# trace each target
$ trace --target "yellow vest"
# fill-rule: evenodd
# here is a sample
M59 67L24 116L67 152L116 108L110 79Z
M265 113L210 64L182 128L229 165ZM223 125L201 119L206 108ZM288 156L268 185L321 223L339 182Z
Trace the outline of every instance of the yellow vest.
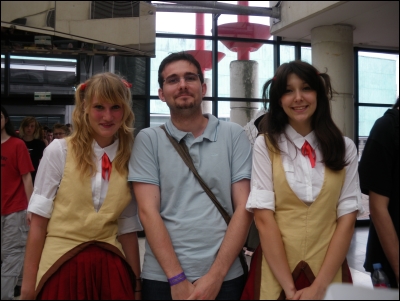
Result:
M275 218L280 230L290 269L293 273L293 271L300 261L305 261L310 267L314 275L317 276L324 260L328 247L337 225L337 208L338 202L345 177L345 169L338 171L333 171L325 167L325 176L321 190L315 201L309 206L299 199L290 187L287 181L280 153L270 151L272 147L268 139L266 139L267 147L272 164L273 180L273 184L276 204L275 211ZM262 257L261 278L260 299L278 299L281 293L282 288L269 267L263 255ZM342 272L340 268L332 282L342 282Z
M63 263L74 256L87 246L93 243L97 244L125 258L121 244L117 241L118 219L123 210L127 207L131 199L131 194L127 180L127 171L121 174L114 168L112 170L107 194L103 204L98 212L94 209L90 177L80 178L75 159L70 146L70 140L67 138L67 153L64 171L62 179L54 201L54 209L48 224L46 239L41 257L37 276L36 291L38 293L45 282Z

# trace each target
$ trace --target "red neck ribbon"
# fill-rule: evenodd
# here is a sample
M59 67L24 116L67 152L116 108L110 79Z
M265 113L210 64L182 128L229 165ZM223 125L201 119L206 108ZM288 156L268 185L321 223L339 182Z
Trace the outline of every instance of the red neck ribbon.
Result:
M308 156L311 164L312 169L313 168L315 167L316 157L315 151L307 141L305 141L301 149L301 151L302 155L307 156Z
M109 159L109 158L105 152L102 157L102 178L109 181L110 179L111 172L112 168L112 164ZM106 171L108 176L106 179Z

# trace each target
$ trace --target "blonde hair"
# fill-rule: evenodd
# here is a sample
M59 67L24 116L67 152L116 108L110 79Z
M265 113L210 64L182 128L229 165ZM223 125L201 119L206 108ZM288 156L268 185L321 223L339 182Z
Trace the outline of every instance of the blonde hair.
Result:
M116 156L113 162L113 166L120 173L127 170L134 139L133 134L134 114L132 110L132 103L131 94L126 82L119 76L108 72L98 74L93 76L84 83L79 85L75 93L75 108L73 112L72 119L74 130L70 138L72 148L72 152L77 161L77 166L80 172L81 177L94 175L97 169L94 160L94 152L92 147L93 139L93 130L90 125L88 115L91 103L95 96L99 101L122 106L124 112L121 126L115 135L119 140L119 144Z
M34 124L35 122L35 130L33 134L33 138L35 139L39 139L40 137L40 133L41 129L38 122L35 118L31 116L26 116L22 121L20 125L19 131L19 135L22 139L25 135L24 128L28 126L33 122Z

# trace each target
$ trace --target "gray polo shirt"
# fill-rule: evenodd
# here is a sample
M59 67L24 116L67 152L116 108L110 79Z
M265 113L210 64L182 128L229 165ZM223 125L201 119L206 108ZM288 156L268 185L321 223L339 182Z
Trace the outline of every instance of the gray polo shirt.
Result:
M215 259L225 234L227 226L220 213L204 191L193 174L185 164L172 145L161 128L145 128L137 135L130 160L128 181L147 183L159 186L161 195L160 214L170 235L173 246L182 267L189 281L194 281L207 273ZM190 133L179 131L170 120L166 123L167 131L178 141L183 139L188 147L195 166L201 176L228 213L232 216L233 212L231 197L231 184L244 179L250 179L251 173L251 146L243 128L235 123L220 121L212 115L207 114L208 124L203 134L196 138ZM143 266L142 277L146 279L161 281L168 281L146 240L146 249ZM244 274L238 258L236 259L224 281L233 279Z

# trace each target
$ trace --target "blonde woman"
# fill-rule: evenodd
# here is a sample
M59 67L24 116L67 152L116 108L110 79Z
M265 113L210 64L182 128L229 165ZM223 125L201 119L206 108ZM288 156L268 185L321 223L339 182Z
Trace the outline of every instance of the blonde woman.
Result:
M41 129L39 124L37 120L32 116L28 116L23 119L20 126L19 130L19 134L25 143L28 149L34 169L31 173L32 179L33 184L34 184L37 171L40 161L43 155L43 152L46 147L45 142L41 138Z
M133 131L134 115L131 108L131 95L128 83L113 73L103 73L94 76L79 86L75 94L76 104L73 114L74 131L71 137L54 140L46 149L38 173L38 182L35 186L28 210L32 213L31 228L28 238L21 295L21 299L112 299L140 299L140 273L140 266L137 235L136 231L142 230L138 219L136 203L127 182L127 166L133 143Z

